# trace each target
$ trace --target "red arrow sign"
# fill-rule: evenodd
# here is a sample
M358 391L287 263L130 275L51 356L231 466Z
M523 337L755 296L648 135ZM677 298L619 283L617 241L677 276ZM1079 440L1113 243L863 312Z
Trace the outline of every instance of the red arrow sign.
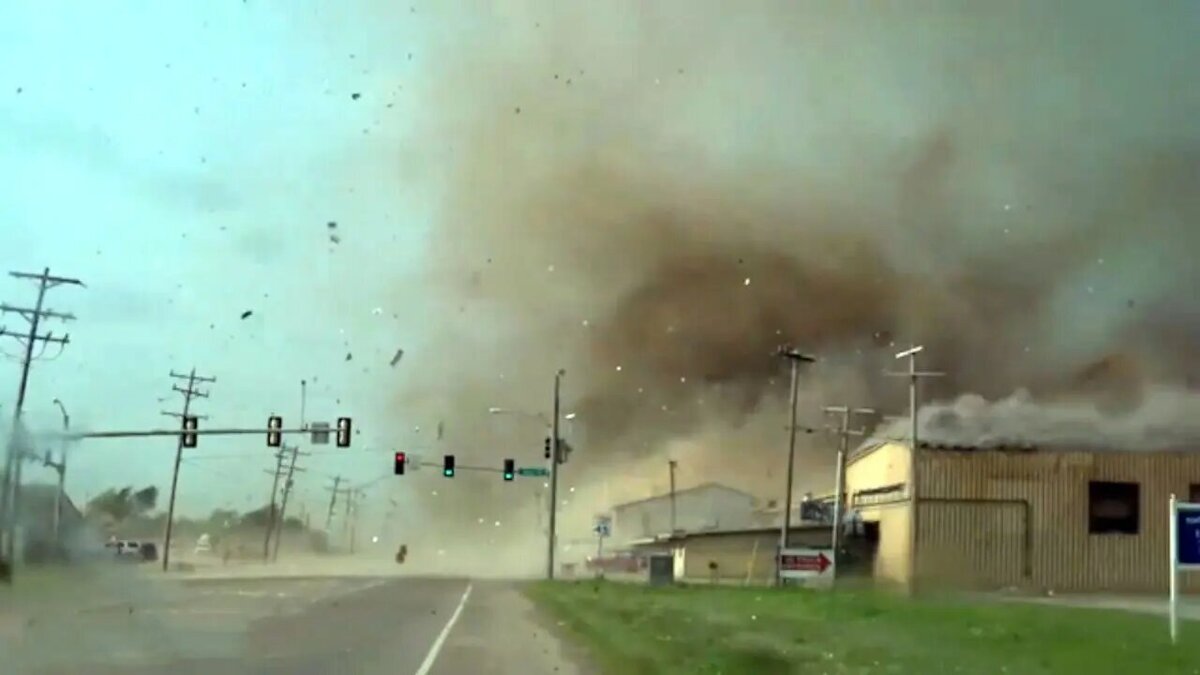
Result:
M781 556L780 569L784 571L790 571L813 572L817 574L822 574L832 565L832 561L822 553L799 555L791 554L786 554Z

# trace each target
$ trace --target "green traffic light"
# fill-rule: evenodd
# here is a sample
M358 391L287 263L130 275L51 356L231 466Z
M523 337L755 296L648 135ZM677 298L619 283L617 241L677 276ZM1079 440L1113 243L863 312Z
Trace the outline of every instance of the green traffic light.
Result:
M451 469L445 469L444 472L444 476L447 477L453 477L455 472Z

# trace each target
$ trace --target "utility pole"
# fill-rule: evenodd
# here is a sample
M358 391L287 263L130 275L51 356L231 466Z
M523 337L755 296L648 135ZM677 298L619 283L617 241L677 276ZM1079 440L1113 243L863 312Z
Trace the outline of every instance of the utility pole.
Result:
M70 342L70 336L55 337L52 332L38 333L42 319L57 319L65 322L75 320L74 315L45 309L45 297L48 291L60 285L85 286L81 280L51 275L48 266L41 273L9 272L10 277L37 281L39 287L34 308L14 307L0 302L0 314L18 313L29 322L29 332L21 334L12 332L0 326L0 336L9 336L17 340L24 349L24 353L10 439L6 454L4 475L0 488L0 581L8 582L12 580L22 461L26 453L21 439L21 418L28 385L29 373L34 357L33 350L35 343L41 343L43 350L52 342L63 348Z
M349 553L353 555L355 550L358 510L358 500L361 495L361 489L357 489L350 487L346 489L346 507L344 529L348 534L348 539Z
M185 425L190 413L190 404L194 398L205 398L209 396L208 392L196 389L196 383L215 383L217 378L197 376L194 366L190 373L186 375L170 372L170 377L177 379L187 379L187 384L184 388L174 383L171 389L184 395L184 402L181 414L163 411L163 415L180 418L181 426ZM177 440L177 450L175 458L168 507L162 559L162 566L164 573L168 570L173 530L173 520L177 491L177 487L185 436L180 434ZM204 416L194 416L200 419L208 419Z
M911 435L908 468L908 490L910 503L909 564L910 573L915 580L917 573L917 553L919 520L919 464L917 460L919 449L919 382L921 378L945 376L944 372L922 371L917 370L917 357L923 350L923 346L915 345L895 355L896 360L908 358L909 366L907 372L887 372L887 376L905 377L909 379Z
M335 477L333 488L325 488L331 492L331 497L328 509L325 525L325 529L327 536L330 532L340 484L342 479L341 479L340 475Z
M840 441L837 454L837 463L835 473L835 488L833 512L832 549L835 563L834 574L837 574L837 562L841 544L842 530L842 521L844 517L846 460L849 450L849 437L854 436L865 436L867 430L863 429L850 430L851 415L873 415L876 411L866 408L851 408L847 406L830 406L824 408L825 412L831 414L836 414L841 416L837 431Z
M64 488L66 464L66 450L68 442L65 435L60 444L60 460L56 462L52 461L50 451L45 451L44 466L53 468L58 476L58 484L55 499L53 519L53 533L56 547L61 547L61 525L62 503L64 495ZM64 432L69 432L70 426L69 415L60 399L54 398L53 403L59 407L62 416Z
M307 470L296 465L298 456L302 455L307 456L312 453L300 453L298 445L291 447L292 455L284 487L283 495L280 508L277 528L272 555L272 562L277 561L280 543L283 535L286 515L286 510L290 493L294 483L293 476L296 471L303 472Z
M676 504L676 476L677 460L668 460L670 479L670 533L673 536L677 529L677 522L676 517L677 513Z
M790 407L789 442L784 510L784 514L779 545L780 554L788 548L792 509L796 437L797 427L797 411L799 384L799 369L801 363L812 363L816 361L815 357L809 356L789 347L783 347L778 352L778 356L789 359L791 366ZM777 565L776 570L778 583L782 582Z
M558 467L562 460L559 437L561 380L565 374L565 370L561 369L556 372L554 384L553 399L553 414L551 428L551 436L550 489L547 568L547 578L553 581L555 568L557 493Z
M276 500L278 489L278 484L283 472L282 468L284 459L286 455L286 448L282 447L275 453L276 461L276 466L274 470L264 470L264 472L273 476L273 480L268 510L268 520L265 532L263 555L264 563L269 560L271 538L275 523L276 505Z

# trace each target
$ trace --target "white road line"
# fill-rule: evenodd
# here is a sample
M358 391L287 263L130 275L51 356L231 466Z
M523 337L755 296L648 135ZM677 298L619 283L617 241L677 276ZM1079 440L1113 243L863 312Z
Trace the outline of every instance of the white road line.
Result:
M432 645L430 650L415 675L428 675L436 660L445 641L464 608L472 589L472 585L469 583L456 609L445 626Z

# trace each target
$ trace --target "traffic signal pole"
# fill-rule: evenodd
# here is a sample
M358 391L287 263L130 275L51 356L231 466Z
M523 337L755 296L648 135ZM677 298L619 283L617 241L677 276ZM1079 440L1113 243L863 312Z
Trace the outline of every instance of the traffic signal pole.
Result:
M549 481L550 485L547 569L547 578L553 581L555 568L557 493L558 467L561 461L559 436L560 402L561 381L566 372L561 369L555 375L553 398L553 413L551 429L551 448L552 452Z

